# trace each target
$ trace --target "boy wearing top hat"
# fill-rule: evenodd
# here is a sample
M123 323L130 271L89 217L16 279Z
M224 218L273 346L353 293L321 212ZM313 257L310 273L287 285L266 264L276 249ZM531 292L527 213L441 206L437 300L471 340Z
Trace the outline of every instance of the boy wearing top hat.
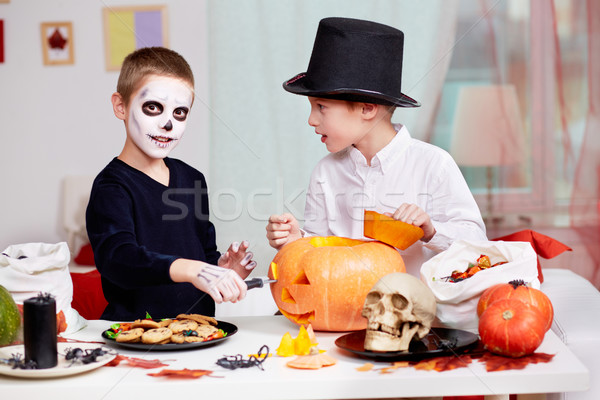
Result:
M368 21L344 18L326 18L320 21L308 69L282 84L286 91L308 97L311 109L308 121L330 153L319 162L312 173L307 193L303 229L292 214L272 215L266 227L269 244L276 249L305 235L338 236L363 239L363 214L365 209L375 210L424 229L424 237L402 253L408 272L418 276L421 263L450 246L455 239L487 240L483 221L477 205L457 165L448 153L438 147L412 138L405 126L390 122L395 107L419 107L419 103L401 92L404 33L389 26Z

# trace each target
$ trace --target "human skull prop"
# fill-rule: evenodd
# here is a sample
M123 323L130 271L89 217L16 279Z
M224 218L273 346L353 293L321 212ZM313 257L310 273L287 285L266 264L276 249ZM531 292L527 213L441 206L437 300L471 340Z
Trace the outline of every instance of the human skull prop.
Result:
M407 351L413 338L421 339L427 335L436 314L436 299L431 290L417 278L406 273L391 273L381 278L373 287L366 297L362 313L368 320L364 345L365 350L378 351Z

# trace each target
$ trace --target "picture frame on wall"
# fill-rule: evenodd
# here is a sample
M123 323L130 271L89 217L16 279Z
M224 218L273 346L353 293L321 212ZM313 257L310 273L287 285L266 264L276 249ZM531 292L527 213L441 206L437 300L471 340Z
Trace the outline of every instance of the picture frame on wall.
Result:
M2 19L0 19L0 63L4 63L4 20Z
M43 22L41 25L41 35L43 58L44 65L68 65L74 63L73 26L71 22Z
M106 70L111 71L119 71L123 60L129 53L139 48L157 46L168 47L168 28L167 5L149 5L147 6L115 7L104 7L103 16Z

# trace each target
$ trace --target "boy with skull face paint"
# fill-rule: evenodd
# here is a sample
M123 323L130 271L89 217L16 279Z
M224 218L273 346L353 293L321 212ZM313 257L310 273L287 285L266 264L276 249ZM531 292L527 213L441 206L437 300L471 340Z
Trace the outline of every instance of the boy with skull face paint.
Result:
M86 225L108 305L100 318L111 320L131 320L142 318L148 313L154 317L172 317L184 312L214 315L215 302L238 301L244 298L247 288L244 280L256 265L246 241L233 243L222 256L216 248L214 225L208 219L207 185L203 174L179 160L167 157L183 135L194 97L194 79L191 69L183 57L171 50L160 47L138 49L124 59L115 94L111 98L115 116L124 122L127 135L123 149L100 173L94 181L86 214Z

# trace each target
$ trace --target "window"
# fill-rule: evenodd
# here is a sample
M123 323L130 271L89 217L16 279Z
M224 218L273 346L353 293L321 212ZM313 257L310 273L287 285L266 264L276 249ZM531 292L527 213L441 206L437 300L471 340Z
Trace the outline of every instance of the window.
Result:
M491 214L525 214L539 224L561 225L565 223L569 204L577 159L581 146L587 110L587 72L585 0L524 1L520 0L505 0L489 1L482 0L476 8L472 2L461 2L458 19L454 52L443 91L432 141L454 155L484 215ZM516 95L514 103L519 115L518 126L523 129L516 142L513 138L504 144L510 151L502 158L493 157L498 141L506 140L508 135L499 136L499 124L480 121L479 131L482 137L491 132L487 145L474 145L472 141L462 141L462 148L468 155L456 158L457 151L452 145L459 135L466 135L466 129L454 132L455 127L465 127L457 123L465 105L460 99L471 87L509 87ZM462 113L476 120L481 116L474 107L469 107ZM469 154L485 155L472 163ZM525 156L517 162L519 153ZM556 31L552 22L556 18Z

